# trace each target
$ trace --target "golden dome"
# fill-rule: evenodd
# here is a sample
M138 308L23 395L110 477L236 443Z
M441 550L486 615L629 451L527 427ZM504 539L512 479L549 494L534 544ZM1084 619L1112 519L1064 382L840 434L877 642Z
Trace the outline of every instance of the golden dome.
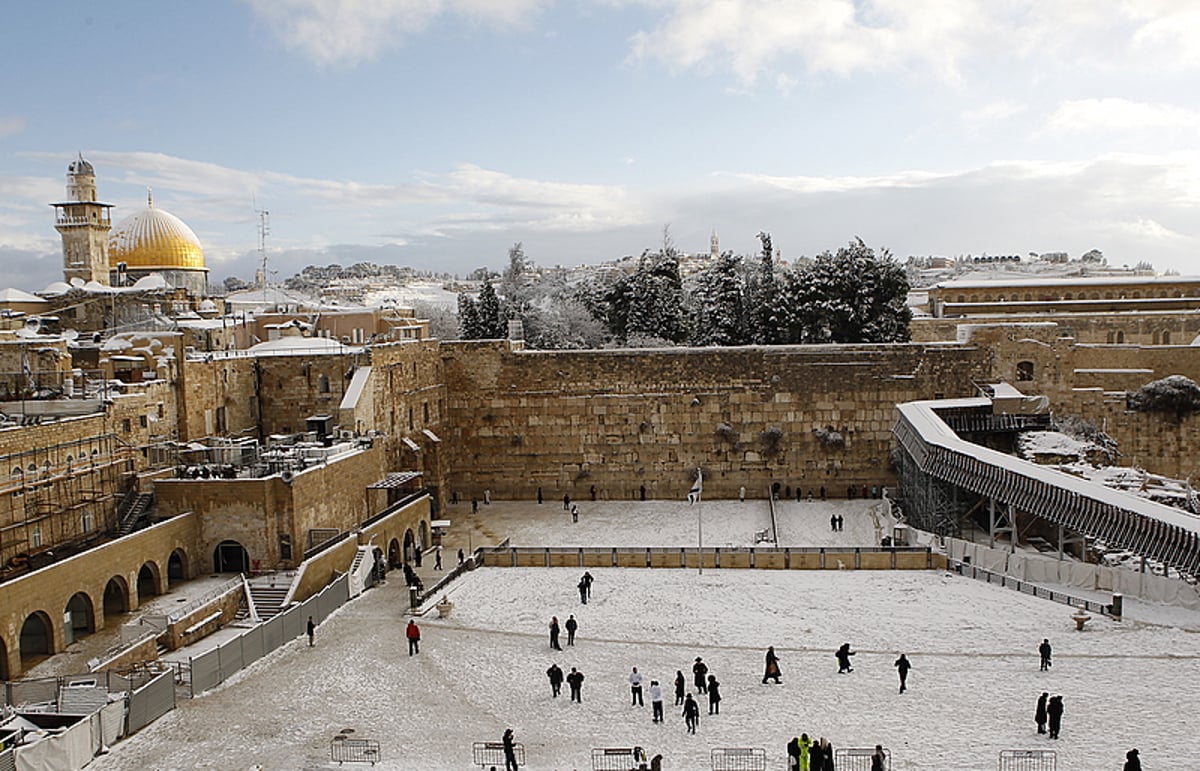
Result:
M146 209L129 216L114 226L109 239L109 264L114 266L119 262L124 262L128 271L157 270L206 270L203 250L197 236L182 220L166 211L154 208L152 201Z

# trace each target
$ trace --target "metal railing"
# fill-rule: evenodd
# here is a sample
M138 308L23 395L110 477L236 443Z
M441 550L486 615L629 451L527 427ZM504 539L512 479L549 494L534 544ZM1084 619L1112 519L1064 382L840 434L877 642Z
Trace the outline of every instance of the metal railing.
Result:
M990 584L995 584L1037 597L1108 616L1112 616L1112 605L1075 596L1065 592L1051 589L1023 580L1017 579L1000 572L990 571L961 560L949 558L947 569L965 576L985 581Z

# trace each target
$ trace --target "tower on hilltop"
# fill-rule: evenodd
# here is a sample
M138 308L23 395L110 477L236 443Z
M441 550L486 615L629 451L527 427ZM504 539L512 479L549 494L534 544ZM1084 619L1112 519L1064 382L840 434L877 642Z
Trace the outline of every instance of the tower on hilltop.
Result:
M710 239L710 258L714 260L720 256L719 240L717 232L714 227Z
M66 192L67 201L52 204L56 213L55 227L62 237L64 278L69 283L77 277L85 282L92 281L109 286L109 267L108 250L109 232L112 226L110 211L113 205L97 201L94 168L81 155L68 166Z

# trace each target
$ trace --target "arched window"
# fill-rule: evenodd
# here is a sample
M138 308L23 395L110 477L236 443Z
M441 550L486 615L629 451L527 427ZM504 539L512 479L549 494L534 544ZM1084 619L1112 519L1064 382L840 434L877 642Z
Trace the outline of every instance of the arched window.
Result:
M1162 333L1162 339L1161 341L1162 345L1171 345L1171 334L1169 330L1164 330Z
M1121 344L1125 343L1125 336L1123 330L1118 330L1116 334L1116 343Z
M321 374L318 379L318 389L319 393L324 394L330 393L330 381L328 375L324 374Z
M1035 369L1033 361L1019 361L1016 366L1016 381L1033 381Z
M1115 334L1111 329L1107 334L1106 342L1109 344L1113 344L1115 340Z
M1152 345L1159 345L1161 342L1161 334L1159 330L1154 330L1152 337Z

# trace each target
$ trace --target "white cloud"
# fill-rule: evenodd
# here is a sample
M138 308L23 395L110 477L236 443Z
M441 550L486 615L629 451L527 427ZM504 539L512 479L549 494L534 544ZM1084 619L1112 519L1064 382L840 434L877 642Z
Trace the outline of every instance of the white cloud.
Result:
M26 126L26 121L24 117L17 116L11 117L0 117L0 138L14 136L23 132Z
M1191 2L1054 2L1028 3L1011 0L677 0L644 0L643 5L664 11L656 26L633 35L632 54L635 59L661 61L680 69L728 69L744 82L755 82L763 73L787 69L798 59L803 70L840 74L919 68L950 82L960 81L966 64L977 62L989 64L1001 57L1008 67L1021 60L1042 58L1052 66L1068 58L1076 68L1107 68L1138 65L1184 69L1200 66L1200 53L1193 42L1200 33L1200 17Z
M963 112L961 116L964 122L976 128L980 128L1000 122L1025 112L1028 107L1024 104L1010 100L998 100Z
M384 50L397 45L410 36L422 33L440 16L453 16L461 20L505 26L521 25L552 0L244 0L286 43L321 65L351 65L374 58Z
M1100 131L1120 131L1150 129L1194 129L1200 126L1200 113L1169 104L1153 104L1117 98L1070 100L1061 104L1046 122L1046 129L1051 132L1066 133L1076 133Z

